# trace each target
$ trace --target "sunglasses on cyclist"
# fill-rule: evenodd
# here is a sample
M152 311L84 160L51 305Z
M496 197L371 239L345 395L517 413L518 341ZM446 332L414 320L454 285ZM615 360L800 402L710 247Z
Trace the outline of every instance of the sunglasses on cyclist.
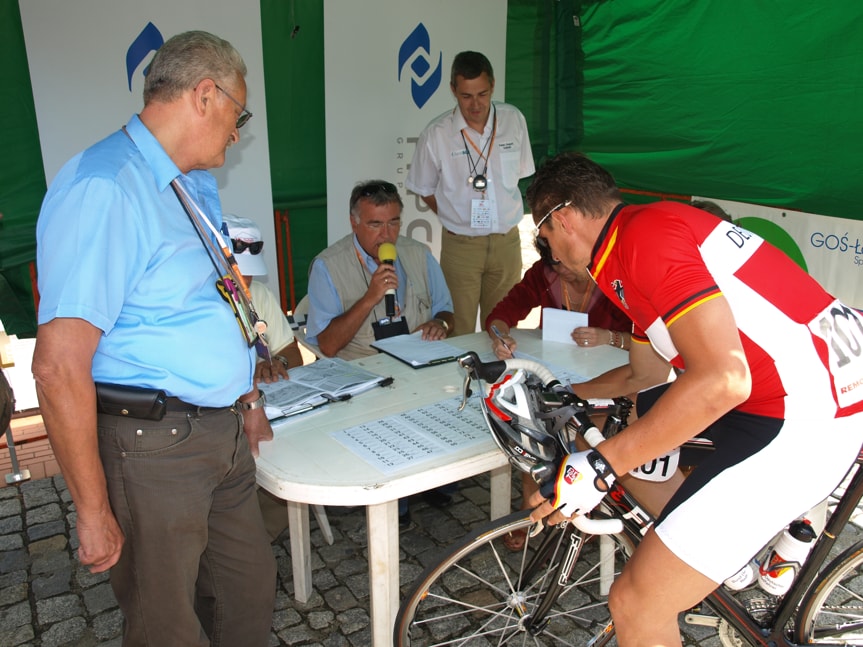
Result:
M538 241L540 245L546 246L548 245L547 240L543 238L540 234L541 229L547 220L551 217L553 213L571 205L573 200L568 200L558 204L549 210L539 221L536 225L534 231L534 238Z
M263 241L248 242L241 240L232 238L231 240L234 253L239 254L244 253L247 249L253 256L261 253L264 243Z

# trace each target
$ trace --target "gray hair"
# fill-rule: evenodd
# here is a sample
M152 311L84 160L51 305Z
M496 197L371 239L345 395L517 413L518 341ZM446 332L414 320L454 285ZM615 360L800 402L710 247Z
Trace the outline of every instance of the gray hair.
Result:
M398 204L400 213L403 208L403 203L401 198L395 185L385 180L370 180L357 183L354 187L351 194L349 202L350 215L355 223L361 222L359 217L360 211L358 204L361 199L365 199L375 206L382 206L394 203Z
M210 78L217 82L227 83L245 77L247 68L240 54L229 42L205 31L189 31L174 36L165 42L158 50L148 68L145 78L143 97L145 105L154 100L169 102L175 99L184 92L195 87L202 79Z

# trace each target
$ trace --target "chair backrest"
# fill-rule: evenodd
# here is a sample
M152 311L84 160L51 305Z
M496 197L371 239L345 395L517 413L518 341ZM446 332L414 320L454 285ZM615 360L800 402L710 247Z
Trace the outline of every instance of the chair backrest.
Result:
M317 357L321 358L325 356L317 345L310 343L306 341L306 325L309 303L308 295L305 295L297 304L292 313L288 313L287 318L297 340Z

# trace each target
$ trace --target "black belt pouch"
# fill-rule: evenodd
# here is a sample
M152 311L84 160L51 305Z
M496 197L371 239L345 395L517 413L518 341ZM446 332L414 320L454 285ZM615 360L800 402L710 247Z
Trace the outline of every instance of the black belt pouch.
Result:
M97 409L98 413L150 420L160 420L165 416L167 405L167 394L162 390L149 389L122 385L96 383Z

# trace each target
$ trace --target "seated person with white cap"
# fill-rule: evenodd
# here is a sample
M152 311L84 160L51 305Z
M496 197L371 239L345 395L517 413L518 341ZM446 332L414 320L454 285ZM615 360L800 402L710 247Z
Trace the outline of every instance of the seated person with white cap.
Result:
M259 359L254 375L255 381L273 382L280 377L288 378L287 369L303 365L303 359L296 339L278 300L271 290L265 284L252 280L256 276L266 276L267 270L262 251L264 246L259 228L254 221L231 214L223 214L223 223L231 240L233 251L239 270L250 289L253 305L259 317L267 323L265 336L269 346L272 359L270 363Z

